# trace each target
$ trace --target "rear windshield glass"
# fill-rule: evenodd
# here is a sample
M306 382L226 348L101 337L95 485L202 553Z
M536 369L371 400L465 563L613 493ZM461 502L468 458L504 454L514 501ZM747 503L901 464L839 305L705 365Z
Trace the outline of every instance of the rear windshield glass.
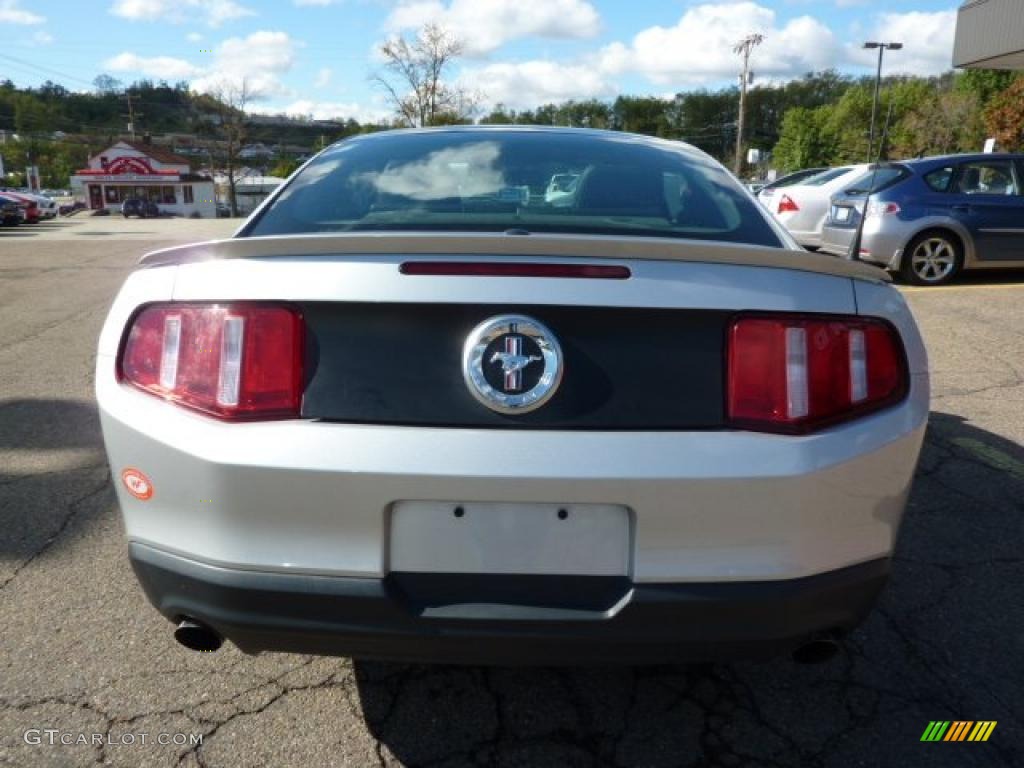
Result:
M251 236L302 233L373 231L454 231L499 232L518 229L534 232L640 235L714 240L781 247L781 242L755 204L723 168L681 145L648 142L628 135L515 131L445 131L437 132L383 134L344 142L320 155L288 184L279 197L243 233Z
M821 173L825 169L817 169L806 171L796 172L785 176L773 182L766 185L763 189L777 189L805 183L809 179Z
M802 185L811 186L821 186L853 170L849 167L841 167L827 170L801 182Z
M860 195L878 192L889 187L910 175L909 171L903 166L888 166L879 168L874 171L869 171L853 180L843 191L850 195Z

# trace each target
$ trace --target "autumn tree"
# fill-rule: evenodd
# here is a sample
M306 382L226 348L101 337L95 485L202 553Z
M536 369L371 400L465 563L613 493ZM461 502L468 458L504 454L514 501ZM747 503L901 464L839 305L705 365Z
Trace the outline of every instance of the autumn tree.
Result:
M1003 91L992 98L984 115L985 125L990 136L995 138L1001 150L1012 152L1024 149L1024 78L1019 78Z
M384 72L375 74L372 79L383 89L397 116L404 124L418 127L468 121L476 106L473 95L465 88L446 82L446 76L452 65L464 52L464 44L437 24L427 24L412 38L401 36L394 37L382 43L378 51L384 60Z

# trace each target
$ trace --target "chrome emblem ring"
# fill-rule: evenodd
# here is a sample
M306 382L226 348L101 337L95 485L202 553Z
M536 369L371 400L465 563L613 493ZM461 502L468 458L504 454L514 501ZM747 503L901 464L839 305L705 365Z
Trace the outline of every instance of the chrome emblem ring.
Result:
M555 394L564 371L561 348L550 330L534 319L519 315L503 315L484 321L467 336L463 352L463 375L470 393L480 402L491 410L505 414L520 414L529 412L542 406Z

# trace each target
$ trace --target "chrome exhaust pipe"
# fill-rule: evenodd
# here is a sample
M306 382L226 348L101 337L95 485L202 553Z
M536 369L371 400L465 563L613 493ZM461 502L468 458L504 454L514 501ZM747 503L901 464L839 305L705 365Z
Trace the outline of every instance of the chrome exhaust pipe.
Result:
M795 650L792 654L793 662L800 664L817 664L827 662L837 654L840 648L839 642L833 634L823 634L813 637Z
M223 639L216 631L204 624L193 619L185 618L178 625L174 631L174 638L181 645L191 650L201 652L213 652L219 649L223 643Z

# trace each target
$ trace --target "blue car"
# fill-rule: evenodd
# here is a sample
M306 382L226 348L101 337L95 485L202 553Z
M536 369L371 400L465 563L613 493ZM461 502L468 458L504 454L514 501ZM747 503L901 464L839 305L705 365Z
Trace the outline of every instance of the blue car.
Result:
M965 269L1024 267L1024 155L1004 154L962 154L883 164L861 176L832 198L830 210L823 232L822 252L847 256L865 206L865 199L869 194L859 258L898 273L908 282L919 285L945 284Z

